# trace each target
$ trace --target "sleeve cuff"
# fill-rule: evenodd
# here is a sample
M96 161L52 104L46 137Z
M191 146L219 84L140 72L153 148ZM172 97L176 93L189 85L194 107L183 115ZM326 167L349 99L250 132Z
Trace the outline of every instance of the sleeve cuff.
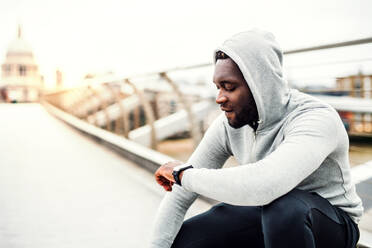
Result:
M182 181L181 179L182 187L185 189L191 192L192 192L191 188L192 182L192 175L196 172L194 171L199 170L195 168L191 168L186 170L183 172Z

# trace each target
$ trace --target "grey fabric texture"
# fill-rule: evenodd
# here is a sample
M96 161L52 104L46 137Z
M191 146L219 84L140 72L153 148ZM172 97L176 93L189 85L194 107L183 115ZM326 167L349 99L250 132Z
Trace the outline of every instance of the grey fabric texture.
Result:
M186 211L199 194L228 204L247 206L259 206L267 204L295 188L317 193L334 205L346 211L357 224L363 212L362 203L355 190L355 186L351 180L348 152L349 142L347 134L338 113L329 105L313 97L289 88L282 72L282 51L271 33L259 30L253 30L237 34L226 41L217 49L226 53L239 67L255 99L260 120L256 132L248 124L238 129L230 127L224 114L220 115L208 129L201 142L188 161L195 168L184 171L181 187L175 185L172 192L166 194L159 208L154 225L150 247L170 247L182 224ZM229 156L234 156L240 165L229 168L221 168Z

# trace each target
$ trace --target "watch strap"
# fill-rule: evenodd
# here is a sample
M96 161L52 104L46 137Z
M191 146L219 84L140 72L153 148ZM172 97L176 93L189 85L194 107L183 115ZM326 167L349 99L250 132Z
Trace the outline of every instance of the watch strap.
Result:
M191 168L193 168L193 166L192 165L188 165L188 166L180 168L181 169L175 170L173 171L172 174L176 183L177 184L181 186L183 185L181 185L181 181L179 177L179 176L181 172Z

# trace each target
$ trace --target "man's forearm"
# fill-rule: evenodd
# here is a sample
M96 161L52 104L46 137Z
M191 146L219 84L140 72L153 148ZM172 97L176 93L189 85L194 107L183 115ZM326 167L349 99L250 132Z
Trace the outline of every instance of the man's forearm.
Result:
M189 192L185 190L180 187L176 186L172 192L167 193L162 201L157 214L154 225L153 232L150 242L150 248L166 248L171 247L172 243L178 232L183 222L185 214L187 210L195 200L197 196L197 194Z

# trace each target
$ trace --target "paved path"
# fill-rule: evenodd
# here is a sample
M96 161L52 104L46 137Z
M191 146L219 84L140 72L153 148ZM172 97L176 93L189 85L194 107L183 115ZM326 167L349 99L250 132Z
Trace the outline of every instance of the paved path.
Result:
M19 248L62 248L77 247L101 248L118 247L132 248L145 247L157 207L163 194L161 188L156 186L152 176L148 172L88 138L49 115L40 105L34 104L0 104L0 247ZM190 216L209 208L208 204L199 201L190 212Z
M124 159L105 147L98 144L51 116L39 104L0 104L0 247L19 248L54 248L87 247L91 248L114 247L137 248L146 247L146 241L150 233L153 219L163 194L161 188L155 185L152 175L138 166ZM352 170L358 183L357 189L365 202L366 212L360 225L365 230L364 237L372 244L372 190L372 168L369 164ZM209 208L210 205L198 200L190 210L188 216L199 213Z

